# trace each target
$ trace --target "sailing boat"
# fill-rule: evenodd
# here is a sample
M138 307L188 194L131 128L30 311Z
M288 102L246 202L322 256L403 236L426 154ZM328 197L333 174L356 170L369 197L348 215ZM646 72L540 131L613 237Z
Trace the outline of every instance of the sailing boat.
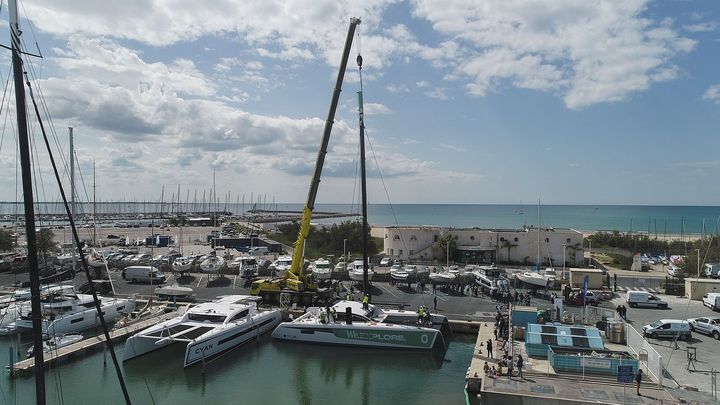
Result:
M525 272L516 274L517 278L524 283L533 286L545 288L551 288L555 282L556 274L555 269L551 268L546 268L542 273L538 272L542 264L541 259L541 235L542 229L540 219L540 202L538 199L538 213L537 242L537 259L536 266L533 271Z

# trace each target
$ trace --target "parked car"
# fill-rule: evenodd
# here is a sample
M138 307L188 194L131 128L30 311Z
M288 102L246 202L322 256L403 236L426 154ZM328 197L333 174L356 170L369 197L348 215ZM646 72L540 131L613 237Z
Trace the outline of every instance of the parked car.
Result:
M584 306L582 294L580 290L579 292L573 292L570 294L570 298L568 302L566 302L567 305ZM587 291L585 295L585 302L588 305L595 306L599 303L600 299L599 295L596 294L592 291Z
M643 336L655 339L660 338L676 338L679 340L689 340L692 336L689 322L685 320L664 319L653 322L653 323L642 327Z
M391 261L392 260L388 257L385 257L381 259L379 263L380 266L386 266L390 265Z
M703 305L708 307L715 311L716 311L720 308L720 293L708 293L704 295L703 300Z
M659 298L653 294L648 292L642 291L628 291L626 300L629 306L634 308L637 307L653 307L661 309L667 309L668 305L665 301Z
M711 316L708 317L691 318L687 320L690 326L691 330L711 336L716 339L720 340L720 316Z

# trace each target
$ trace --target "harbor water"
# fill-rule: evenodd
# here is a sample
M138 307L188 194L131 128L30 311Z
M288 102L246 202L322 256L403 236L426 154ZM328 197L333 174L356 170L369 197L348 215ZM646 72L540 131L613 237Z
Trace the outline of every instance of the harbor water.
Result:
M475 336L456 334L443 358L431 353L321 346L274 341L268 334L257 342L253 341L237 348L206 364L204 374L202 365L183 368L184 345L178 344L121 364L133 404L258 404L379 404L384 403L407 404L465 404L464 378L472 356ZM68 360L46 371L47 404L123 404L122 394L109 356L100 350ZM34 402L34 380L32 375L11 378L6 375L0 378L0 404L28 404ZM17 341L4 337L0 342L0 347L5 347L0 365L4 368L8 363L8 348L17 346ZM121 360L123 344L116 344L116 352ZM21 349L26 352L29 341L23 341Z
M627 205L541 205L541 223L548 227L567 227L583 231L614 230L623 232L648 233L652 236L691 234L717 234L720 221L720 206L651 206ZM504 228L517 228L537 224L537 205L523 204L368 204L369 223L374 226L411 226L430 225L454 227ZM168 215L179 210L190 215L195 212L218 211L229 211L235 214L243 213L251 208L250 204L220 204L210 207L198 204L181 204L179 208L157 203L98 203L96 207L98 213L122 214L131 217L144 213L164 211ZM0 226L11 226L13 214L22 213L22 205L10 203L0 203ZM359 214L359 205L343 204L317 204L315 210ZM301 211L304 204L258 204L257 208L269 211ZM37 213L64 216L63 206L56 203L39 203ZM93 212L92 204L80 204L77 212L84 213ZM335 222L348 220L348 218L332 218L313 222ZM145 218L148 224L151 218ZM113 225L108 223L102 226Z

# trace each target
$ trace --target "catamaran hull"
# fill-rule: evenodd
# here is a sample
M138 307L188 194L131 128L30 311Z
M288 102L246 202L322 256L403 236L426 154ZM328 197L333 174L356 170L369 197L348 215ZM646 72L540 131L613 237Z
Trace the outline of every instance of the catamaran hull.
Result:
M183 363L183 367L188 367L199 362L206 361L224 352L228 351L276 328L282 320L282 314L278 310L255 315L252 322L239 325L235 327L229 327L222 331L206 338L190 341L187 345ZM128 360L179 342L170 338L159 339L142 335L146 330L130 337L126 342L123 355L123 362ZM157 331L179 325L175 321L167 321L150 329Z
M414 330L387 330L389 328L377 327L366 324L357 324L349 325L338 323L334 323L322 325L312 324L305 325L283 322L272 333L273 338L282 340L332 345L363 347L420 350L429 350L434 347L439 331L434 329L418 327Z

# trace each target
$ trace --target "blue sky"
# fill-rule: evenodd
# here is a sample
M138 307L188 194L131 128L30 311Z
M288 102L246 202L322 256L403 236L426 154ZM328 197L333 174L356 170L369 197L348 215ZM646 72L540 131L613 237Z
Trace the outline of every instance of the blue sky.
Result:
M32 61L61 145L67 143L66 126L74 125L80 170L89 179L93 160L97 166L99 199L157 200L164 185L168 191L181 187L181 196L210 189L215 171L219 195L266 195L282 202L304 202L350 16L363 18L359 31L363 57L367 132L373 147L367 167L380 166L392 203L513 203L537 201L560 204L662 204L719 205L720 191L714 184L720 169L718 130L720 107L720 7L716 1L647 0L607 1L538 0L434 1L220 1L203 4L191 1L137 2L41 1L22 3L25 44L38 43L46 59ZM357 38L344 85L317 203L352 203L357 161ZM0 199L15 199L15 151L6 140L0 149ZM376 170L370 171L370 202L388 202ZM58 199L49 184L43 193L48 200ZM47 185L51 180L45 166L38 170Z

